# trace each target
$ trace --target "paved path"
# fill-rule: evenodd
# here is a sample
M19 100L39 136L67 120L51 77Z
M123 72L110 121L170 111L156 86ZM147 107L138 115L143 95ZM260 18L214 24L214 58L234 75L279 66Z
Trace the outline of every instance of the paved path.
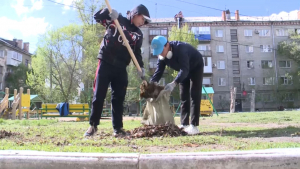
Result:
M113 154L91 153L62 153L50 152L28 151L10 151L8 150L0 151L0 169L79 169L156 169L300 169L300 148L297 149L275 149L255 151L242 151L220 152L187 153L157 154Z

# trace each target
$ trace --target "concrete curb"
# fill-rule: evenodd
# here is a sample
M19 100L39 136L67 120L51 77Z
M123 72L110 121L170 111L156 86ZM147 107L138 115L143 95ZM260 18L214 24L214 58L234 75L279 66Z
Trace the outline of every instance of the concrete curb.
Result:
M247 169L280 169L284 168L293 169L300 169L300 148L295 149L276 149L253 151L212 152L194 153L181 153L159 154L113 154L91 153L62 153L50 152L28 151L0 151L0 169L56 169L60 168L65 169L102 169L106 168L113 169L179 169L183 168L190 169L195 169L199 168L204 169L234 169L238 168Z

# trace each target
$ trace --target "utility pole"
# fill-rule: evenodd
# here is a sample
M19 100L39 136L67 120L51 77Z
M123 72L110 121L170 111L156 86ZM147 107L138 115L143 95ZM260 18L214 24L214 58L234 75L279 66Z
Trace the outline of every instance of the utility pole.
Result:
M53 59L52 54L52 50L50 53L50 95L51 103L53 101L52 98L52 63Z
M234 113L235 111L235 106L236 94L237 88L232 86L231 87L231 100L230 109L230 113Z
M251 112L255 112L255 89L252 89L251 102Z

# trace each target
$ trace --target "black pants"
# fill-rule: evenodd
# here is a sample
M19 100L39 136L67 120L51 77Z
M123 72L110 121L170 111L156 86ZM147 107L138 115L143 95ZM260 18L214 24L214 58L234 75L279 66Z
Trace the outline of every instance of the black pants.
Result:
M103 108L103 104L105 99L108 88L109 82L111 85L111 89L112 117L112 123L114 129L119 129L123 127L123 119L122 121L123 113L123 103L125 98L128 81L128 77L127 73L126 68L118 68L114 66L103 61L100 61L98 67L98 72L96 78L94 94L92 102L92 107L90 120L90 124L95 126L99 125L102 112Z
M181 110L181 124L184 125L189 125L189 118L191 112L191 124L195 126L199 126L200 110L201 99L202 93L203 72L203 64L199 64L197 67L190 71L188 77L181 82L179 87L180 87ZM192 100L191 105L190 102L190 97ZM192 83L191 87L190 85L190 80Z

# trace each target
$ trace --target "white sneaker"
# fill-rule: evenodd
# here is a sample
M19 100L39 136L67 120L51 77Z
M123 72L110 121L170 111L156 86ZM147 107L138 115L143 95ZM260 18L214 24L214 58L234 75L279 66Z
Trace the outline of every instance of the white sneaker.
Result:
M184 129L190 126L186 125L178 125L179 128L184 128Z
M184 131L188 133L188 135L195 135L200 133L200 132L197 126L191 125L190 126L184 129Z

